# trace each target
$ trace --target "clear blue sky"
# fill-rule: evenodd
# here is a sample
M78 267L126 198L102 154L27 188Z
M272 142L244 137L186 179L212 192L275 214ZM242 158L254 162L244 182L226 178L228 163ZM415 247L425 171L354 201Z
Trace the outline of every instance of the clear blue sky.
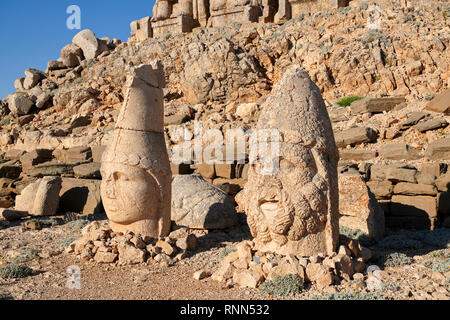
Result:
M23 77L25 69L30 67L45 71L48 60L57 60L60 56L60 52L63 47L71 42L73 36L81 30L68 30L66 22L70 15L65 12L70 5L78 5L81 10L81 29L92 29L98 38L104 37L117 38L126 42L130 34L130 22L146 16L152 16L152 10L155 0L74 0L70 1L62 0L41 0L37 1L25 0L0 0L0 99L15 91L13 84L16 78Z

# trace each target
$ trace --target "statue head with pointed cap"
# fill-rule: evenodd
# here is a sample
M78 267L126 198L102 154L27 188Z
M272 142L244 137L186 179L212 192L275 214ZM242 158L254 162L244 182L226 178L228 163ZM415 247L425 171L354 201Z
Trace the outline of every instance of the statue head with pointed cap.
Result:
M164 110L163 97L164 77L163 68L160 62L156 61L149 65L142 65L138 67L132 67L126 83L127 89L126 96L113 133L112 142L103 155L101 170L102 178L101 193L103 204L113 230L117 232L133 231L133 233L156 238L166 236L170 231L171 174L169 160L164 137L163 124Z

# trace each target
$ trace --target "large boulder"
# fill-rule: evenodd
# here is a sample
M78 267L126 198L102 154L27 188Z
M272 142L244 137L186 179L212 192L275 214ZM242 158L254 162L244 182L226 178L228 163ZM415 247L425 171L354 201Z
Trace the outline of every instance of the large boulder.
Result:
M61 50L61 58L62 62L66 67L71 68L77 67L84 59L84 55L82 49L78 46L72 43L67 45Z
M8 106L10 110L13 115L25 115L29 113L34 103L30 97L27 94L23 93L14 93L9 96L8 97Z
M23 86L25 90L27 90L31 89L37 85L45 76L43 72L39 70L31 68L25 69L25 73L26 77L23 83Z
M105 50L105 46L97 39L95 33L88 29L85 29L80 32L73 38L72 43L76 45L81 48L86 59L93 59Z
M204 229L222 229L234 226L238 220L235 208L232 200L226 193L206 181L199 175L177 175L173 177L172 186L172 220L179 225L191 228Z

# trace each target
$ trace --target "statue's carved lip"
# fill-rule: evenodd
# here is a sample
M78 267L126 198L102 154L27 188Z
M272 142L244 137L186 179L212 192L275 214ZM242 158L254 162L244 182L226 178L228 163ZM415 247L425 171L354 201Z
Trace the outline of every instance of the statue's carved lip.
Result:
M118 211L116 206L108 206L108 211L113 212L114 212L114 213Z

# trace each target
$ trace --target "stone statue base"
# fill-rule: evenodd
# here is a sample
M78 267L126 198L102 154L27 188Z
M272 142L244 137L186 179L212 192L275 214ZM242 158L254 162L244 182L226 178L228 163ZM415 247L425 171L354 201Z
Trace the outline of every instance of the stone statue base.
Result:
M241 7L229 9L225 9L212 12L208 22L208 27L221 27L235 22L245 24L245 23L258 22L258 20L261 15L261 8L258 6L247 6L245 7Z
M170 233L170 227L171 225L170 220L170 216L168 220L164 223L159 219L147 219L138 221L127 225L115 223L113 221L109 221L112 230L116 232L120 232L125 234L127 231L131 231L136 235L140 234L143 237L148 237L156 239L165 236ZM151 231L155 231L159 229L159 233L154 233Z
M194 26L194 22L191 16L182 15L182 16L175 17L166 19L167 20L152 22L151 24L153 31L153 36L156 38L160 37L166 34L181 33L191 32Z
M326 246L330 244L328 238L325 234L327 230L324 230L318 233L305 235L305 237L298 241L290 241L290 240L283 245L277 245L275 242L263 243L255 239L255 250L260 251L266 253L277 253L283 255L308 256L312 256L321 253L325 255L331 253L332 251L331 247Z

